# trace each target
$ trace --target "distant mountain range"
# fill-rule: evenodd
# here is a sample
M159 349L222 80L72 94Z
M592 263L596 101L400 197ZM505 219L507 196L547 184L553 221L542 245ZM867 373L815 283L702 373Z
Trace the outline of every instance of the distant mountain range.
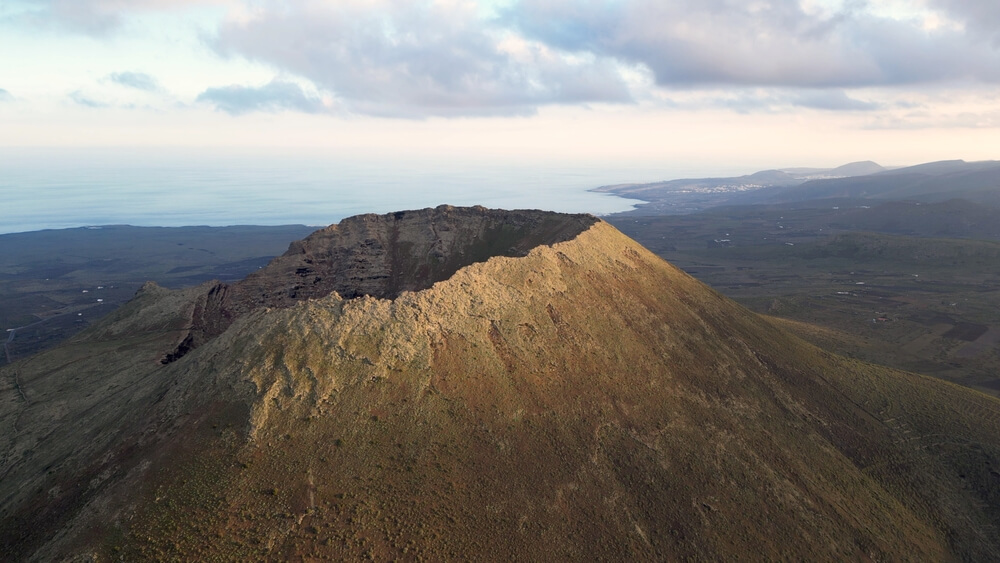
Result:
M774 185L757 191L749 197L742 195L733 198L731 203L780 203L798 201L839 198L844 199L865 199L899 201L937 202L960 198L974 202L994 205L1000 203L1000 161L968 162L957 160L931 163L860 176L814 180L796 185Z
M763 171L744 176L723 178L681 179L645 184L625 184L601 187L594 190L647 201L634 214L688 213L723 205L749 205L800 202L820 200L844 203L859 200L937 202L961 198L979 204L1000 205L1000 161L967 162L960 160L949 160L889 170L871 161L851 163L832 169L795 168Z
M873 174L885 171L888 169L872 161L860 161L846 164L832 169L818 168L789 168L781 169L781 171L798 178L814 179L819 178L829 178L859 176Z

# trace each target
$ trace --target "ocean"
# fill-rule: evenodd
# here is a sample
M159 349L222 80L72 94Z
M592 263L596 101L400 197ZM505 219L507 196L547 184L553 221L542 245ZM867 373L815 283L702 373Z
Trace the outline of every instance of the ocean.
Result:
M350 215L432 207L445 203L459 206L476 205L499 208L534 208L565 212L587 212L600 215L629 210L638 202L587 190L609 184L656 181L676 177L677 168L653 164L582 162L503 159L495 160L354 157L346 155L294 154L134 150L2 149L0 153L0 233L114 224L152 226L301 224L324 227Z

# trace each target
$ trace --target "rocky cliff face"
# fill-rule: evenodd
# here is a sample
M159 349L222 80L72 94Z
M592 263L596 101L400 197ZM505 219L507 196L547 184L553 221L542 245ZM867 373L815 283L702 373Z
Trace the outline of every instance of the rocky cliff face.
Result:
M612 559L991 560L1000 555L996 531L1000 518L1000 402L969 390L824 354L723 298L594 217L520 214L441 208L410 215L356 218L315 234L245 283L175 292L147 286L135 300L68 346L1 370L0 540L14 557L48 560L84 554L127 559L441 559L550 560ZM190 320L210 317L207 302L233 314L224 328L165 365L161 355L191 335ZM348 280L302 300L329 278Z
M571 240L596 222L596 218L588 215L573 215L531 210L512 211L487 209L482 207L460 208L445 205L435 208L381 215L359 215L318 231L303 240L292 243L288 251L261 270L233 285L219 284L211 289L196 309L189 337L163 359L167 363L174 361L191 349L220 334L238 317L261 307L284 308L304 300L322 297L335 293L346 299L364 296L392 299L404 292L428 289L435 283L449 278L461 268L497 256L525 256L532 248Z
M499 256L515 257L524 256L533 248L572 240L598 221L590 215L570 215L531 210L511 211L441 206L434 209L399 212L387 215L360 215L316 232L304 240L292 243L288 251L265 268L235 285L231 301L233 309L244 310L258 306L285 307L306 299L322 297L335 292L346 300L367 295L392 300L402 292L428 289L435 283L449 278L461 268Z

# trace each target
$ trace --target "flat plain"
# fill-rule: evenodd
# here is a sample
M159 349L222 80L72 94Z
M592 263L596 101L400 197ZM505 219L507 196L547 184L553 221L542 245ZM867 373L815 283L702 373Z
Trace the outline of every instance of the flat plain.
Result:
M123 226L86 227L0 235L0 328L10 360L24 357L57 344L91 324L130 299L146 280L171 288L189 287L213 279L224 281L240 279L261 267L286 249L289 243L315 230L311 227L293 225L275 227L241 226L220 228L204 227L158 228Z
M768 316L821 347L843 355L948 380L995 395L1000 393L1000 268L1000 243L991 237L984 222L981 229L960 231L948 225L946 209L955 207L954 203L937 211L938 221L923 221L915 214L916 206L893 204L893 209L847 208L736 207L683 216L617 216L609 219L619 229L670 262L747 307ZM963 224L956 218L950 221L957 227Z

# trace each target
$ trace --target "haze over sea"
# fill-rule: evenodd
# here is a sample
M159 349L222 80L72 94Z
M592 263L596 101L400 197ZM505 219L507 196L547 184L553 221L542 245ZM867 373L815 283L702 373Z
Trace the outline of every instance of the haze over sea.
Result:
M111 224L149 226L302 224L324 226L358 213L382 213L447 204L510 208L535 208L566 212L613 213L630 209L637 201L587 191L600 185L661 180L679 174L684 168L650 164L530 161L499 158L492 161L395 156L386 158L249 152L205 153L135 150L4 149L0 154L0 233Z

